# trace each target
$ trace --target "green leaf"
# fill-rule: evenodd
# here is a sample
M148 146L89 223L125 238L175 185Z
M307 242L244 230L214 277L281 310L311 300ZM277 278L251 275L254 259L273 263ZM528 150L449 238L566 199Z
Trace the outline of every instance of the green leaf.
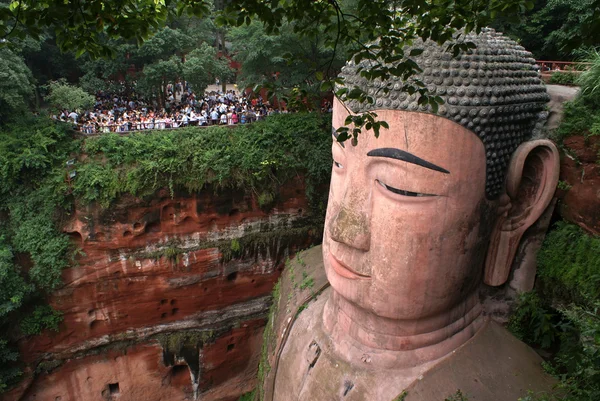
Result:
M421 55L424 51L424 49L419 48L415 48L410 51L410 57L413 57Z

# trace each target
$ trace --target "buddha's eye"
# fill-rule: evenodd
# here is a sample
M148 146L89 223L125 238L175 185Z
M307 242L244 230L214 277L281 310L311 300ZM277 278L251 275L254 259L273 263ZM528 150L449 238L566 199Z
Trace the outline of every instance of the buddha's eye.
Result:
M388 191L392 192L392 193L404 196L417 197L426 197L437 196L434 194L428 194L409 191L395 188L387 185L379 180L376 180L378 184Z

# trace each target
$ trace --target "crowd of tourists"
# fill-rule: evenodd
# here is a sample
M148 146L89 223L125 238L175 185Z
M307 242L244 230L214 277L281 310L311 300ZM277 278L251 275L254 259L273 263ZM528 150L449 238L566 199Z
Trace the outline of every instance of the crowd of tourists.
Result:
M224 93L220 92L209 92L200 97L190 91L184 91L180 94L176 87L174 91L169 91L164 107L157 107L147 102L135 95L127 96L110 94L101 92L97 94L94 108L79 114L75 111L65 110L56 117L61 120L71 122L77 126L80 131L86 134L91 134L107 132L125 132L139 130L168 129L191 126L228 125L245 124L260 120L266 116L280 111L271 105L260 96L248 97L233 90L229 90Z

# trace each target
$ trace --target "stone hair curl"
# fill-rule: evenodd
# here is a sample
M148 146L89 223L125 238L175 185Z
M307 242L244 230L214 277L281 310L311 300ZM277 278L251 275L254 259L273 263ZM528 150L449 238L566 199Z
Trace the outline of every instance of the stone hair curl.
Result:
M483 141L486 154L486 196L490 199L497 198L501 194L509 161L513 153L520 144L540 134L546 119L545 105L549 98L532 54L515 42L487 27L479 34L468 34L461 40L474 43L477 47L454 58L442 47L430 41L417 43L405 49L405 54L409 54L412 48L425 49L420 55L412 58L423 70L412 79L420 79L426 86L430 96L440 96L444 102L434 114L430 105L419 105L417 95L409 95L401 90L404 83L397 76L385 82L380 80L368 81L359 75L357 67L368 68L368 61L357 64L350 62L343 68L340 76L344 78L344 86L350 89L357 87L363 90L374 99L374 103L363 103L353 100L345 104L355 113L387 109L394 109L430 113L452 120L473 132Z

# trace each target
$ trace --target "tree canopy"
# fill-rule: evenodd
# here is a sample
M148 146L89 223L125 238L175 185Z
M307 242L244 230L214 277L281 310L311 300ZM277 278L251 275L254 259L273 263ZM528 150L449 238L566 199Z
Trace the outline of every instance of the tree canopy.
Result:
M300 0L232 0L218 5L215 18L217 24L235 26L250 25L255 19L263 24L266 34L279 33L291 23L293 32L311 40L324 32L323 48L336 52L341 45L348 49L347 55L359 60L366 59L376 61L371 69L360 72L368 79L387 78L391 75L407 77L415 73L418 66L402 52L406 43L418 38L444 43L460 30L465 33L487 26L500 13L514 15L534 6L530 0L343 0L318 1ZM53 30L60 49L75 51L79 56L87 51L94 56L114 54L109 39L119 38L134 39L141 43L155 33L170 16L184 14L205 17L214 9L210 0L118 0L109 2L94 0L84 2L39 0L3 0L0 10L0 37L9 42L14 37L40 34L43 26ZM418 91L424 101L435 105L435 100L427 98L425 87L407 87L412 92ZM353 91L343 96L354 96L360 100L369 100L367 95L359 91ZM452 46L451 50L456 52L469 46L465 43ZM334 85L329 81L325 89L331 89Z
M503 18L498 19L492 24L496 28L505 32L521 43L527 49L533 53L536 58L544 60L566 60L579 59L581 55L578 50L583 47L594 47L600 45L600 0L537 0L534 8L525 12L520 23L516 24Z

